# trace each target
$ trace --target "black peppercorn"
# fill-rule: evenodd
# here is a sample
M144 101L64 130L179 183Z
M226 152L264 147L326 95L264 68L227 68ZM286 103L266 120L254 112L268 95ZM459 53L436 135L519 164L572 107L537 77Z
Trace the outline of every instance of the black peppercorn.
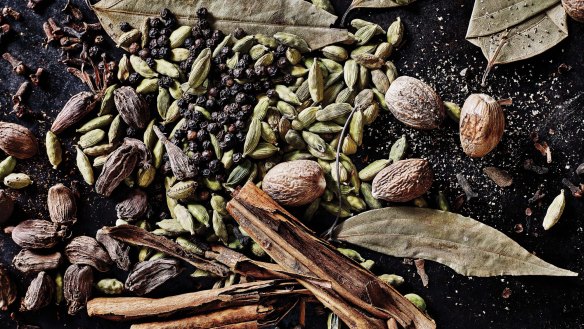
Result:
M222 166L222 164L219 160L215 159L217 160L211 160L209 163L208 167L212 173L216 173L220 171Z
M246 93L240 92L235 96L235 99L236 103L241 104L245 103L247 99Z
M158 37L159 35L159 30L155 28L150 28L148 32L148 37L152 39L154 39Z
M233 36L238 39L240 39L246 36L246 33L243 28L239 27L233 31Z
M280 57L277 61L276 65L280 68L284 68L288 65L288 61L286 57Z
M200 164L202 161L202 157L201 153L197 152L191 156L191 161L196 165Z
M267 73L270 77L274 77L278 74L278 70L279 71L277 67L273 65L271 65L267 67Z
M138 130L136 128L132 127L128 127L126 130L126 136L129 137L136 137L138 132Z
M246 138L246 134L242 133L243 132L238 132L238 134L237 132L235 136L237 140L237 141L242 142L244 142Z
M196 39L200 38L202 35L201 30L198 26L194 26L193 28L192 26L191 33L192 37Z
M245 129L245 123L241 120L237 120L234 125L237 130L241 130Z
M202 130L202 129L198 131L197 136L197 140L201 142L202 142L208 139L209 138L209 134L206 130Z
M205 104L205 108L208 110L214 110L217 104L214 98L210 97L210 98L206 100Z
M170 55L170 48L166 47L162 47L164 48L160 48L158 52L158 57L163 59L166 58Z
M160 34L163 35L167 36L168 38L171 35L172 31L172 29L170 28L163 28L162 30L161 28Z
M267 76L266 75L266 67L262 65L254 67L254 69L256 76L261 77Z
M268 98L273 99L277 99L278 97L277 92L273 89L269 89L268 91L267 89L266 95Z
M165 36L166 35L162 35L158 37L156 42L158 47L162 47L168 45L169 43L169 37Z
M149 25L153 28L162 28L162 20L161 22L160 18L154 17L149 19Z
M201 151L202 159L205 161L211 161L213 158L213 151L209 149L207 149L202 152Z
M203 169L202 173L203 177L209 177L211 175L211 171L207 168L208 169Z
M155 60L151 57L147 58L145 59L147 60L145 60L147 64L151 69L155 69L156 68L156 64Z
M119 27L122 32L130 32L128 31L132 30L132 26L127 22L121 22Z
M296 79L297 78L294 78L291 74L287 74L284 76L284 80L285 84L289 84L287 85L293 84Z
M201 19L206 18L208 14L208 12L207 8L204 7L200 7L202 8L197 9L196 13L198 18Z
M211 122L213 123L209 123L207 127L207 131L209 131L211 133L216 134L221 128L219 124L215 123ZM215 111L214 113L216 113Z
M96 58L100 55L101 50L100 47L96 46L93 46L89 48L88 53L90 57L95 59Z
M160 13L160 17L163 19L169 19L167 18L172 17L172 15L171 11L167 8L163 8Z
M211 142L208 140L204 141L203 141L201 145L203 150L210 150L212 146Z
M240 153L234 153L232 157L232 159L233 163L237 164L241 162L243 158L243 155Z
M173 83L173 79L167 76L160 76L158 80L158 85L161 87L165 88L169 88L171 87Z
M138 52L138 56L143 59L145 60L150 57L150 49L148 48L143 48Z
M287 50L287 46L280 44L280 46L279 44L274 52L274 54L277 56L275 57L280 57L285 56Z
M128 78L128 82L132 85L137 85L139 82L141 78L140 74L136 73L138 72L134 72L130 74Z

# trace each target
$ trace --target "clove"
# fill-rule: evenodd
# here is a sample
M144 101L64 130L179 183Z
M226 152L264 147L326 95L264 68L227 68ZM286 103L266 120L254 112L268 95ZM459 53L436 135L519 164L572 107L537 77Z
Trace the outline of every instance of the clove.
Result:
M102 29L102 27L101 23L97 22L98 23L89 23L89 24L84 22L83 24L85 32L86 31L98 31Z
M9 62L12 66L14 72L19 75L22 75L26 73L26 68L22 61L19 60L15 58L9 53L3 53L2 58Z
M582 197L582 193L583 191L578 186L574 185L571 181L566 178L565 177L562 181L562 184L566 186L571 192L574 197L578 198Z
M76 37L63 36L59 41L61 46L67 46L73 44L80 43L81 41L81 39Z
M460 173L456 175L459 184L462 188L466 196L467 201L469 201L473 198L479 197L478 196L478 194L472 190L472 186L471 188L469 181Z
M21 13L17 11L10 7L4 7L1 12L2 14L2 16L8 16L17 21L19 21L21 18Z
M15 107L21 103L22 101L23 96L27 91L29 87L30 83L27 81L26 81L21 84L16 92L12 97L12 101L14 106Z
M47 45L56 39L51 26L48 22L44 22L43 25L43 30L45 34L45 41L44 39L45 45Z
M53 35L58 36L64 35L63 34L63 29L60 27L58 25L55 20L51 17L47 20L47 21L52 31Z
M44 73L44 69L40 67L39 67L34 74L30 74L29 77L33 85L38 86L40 83L40 78L43 74Z

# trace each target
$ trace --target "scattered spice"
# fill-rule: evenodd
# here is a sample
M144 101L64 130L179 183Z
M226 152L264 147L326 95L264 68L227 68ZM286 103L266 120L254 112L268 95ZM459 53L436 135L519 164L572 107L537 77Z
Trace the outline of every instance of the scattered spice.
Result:
M429 278L425 270L425 260L423 259L417 259L413 261L416 267L416 270L422 281L422 285L427 288L429 282Z
M478 197L478 193L474 192L467 179L460 173L459 173L455 175L459 184L463 190L466 196L466 201L470 201L473 197L474 198Z

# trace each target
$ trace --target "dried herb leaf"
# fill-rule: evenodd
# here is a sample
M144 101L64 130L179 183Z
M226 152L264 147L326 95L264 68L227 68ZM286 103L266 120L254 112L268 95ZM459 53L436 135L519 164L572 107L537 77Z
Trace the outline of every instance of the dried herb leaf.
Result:
M436 261L450 267L461 275L482 277L504 275L536 275L559 276L577 276L578 274L552 265L533 255L502 233L473 219L458 214L430 209L403 207L392 207L364 212L347 220L336 228L334 235L336 239L396 257L422 258Z
M532 57L545 51L557 44L568 36L568 31L566 22L567 16L561 5L559 0L516 0L512 1L504 0L493 0L489 1L475 1L472 17L466 35L467 40L481 48L485 57L489 60L489 65L508 63Z
M344 15L342 21L344 21L348 13L354 9L361 8L389 8L407 5L414 2L416 0L353 0Z
M182 1L148 0L103 0L92 6L104 29L114 40L118 40L122 32L119 28L121 22L127 22L134 26L140 26L145 18L158 15L164 7L176 14L179 24L194 26L197 21L196 11L202 7L206 7L212 13L216 28L225 31L232 31L239 27L244 29L247 33L252 34L260 33L268 35L272 35L278 32L285 32L294 34L304 38L312 49L317 49L333 43L339 42L347 39L348 35L346 30L329 28L335 21L337 17L302 0L272 0L260 1L248 0L232 1L226 6L224 2L209 0Z

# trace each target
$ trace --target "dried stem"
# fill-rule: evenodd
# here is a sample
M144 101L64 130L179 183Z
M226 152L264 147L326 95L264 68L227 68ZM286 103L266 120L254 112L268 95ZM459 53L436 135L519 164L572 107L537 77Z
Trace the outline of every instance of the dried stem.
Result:
M486 85L486 80L490 72L494 66L504 45L508 42L509 35L509 31L508 31L503 35L502 35L501 39L493 55L489 60L481 81L481 86L485 87Z

